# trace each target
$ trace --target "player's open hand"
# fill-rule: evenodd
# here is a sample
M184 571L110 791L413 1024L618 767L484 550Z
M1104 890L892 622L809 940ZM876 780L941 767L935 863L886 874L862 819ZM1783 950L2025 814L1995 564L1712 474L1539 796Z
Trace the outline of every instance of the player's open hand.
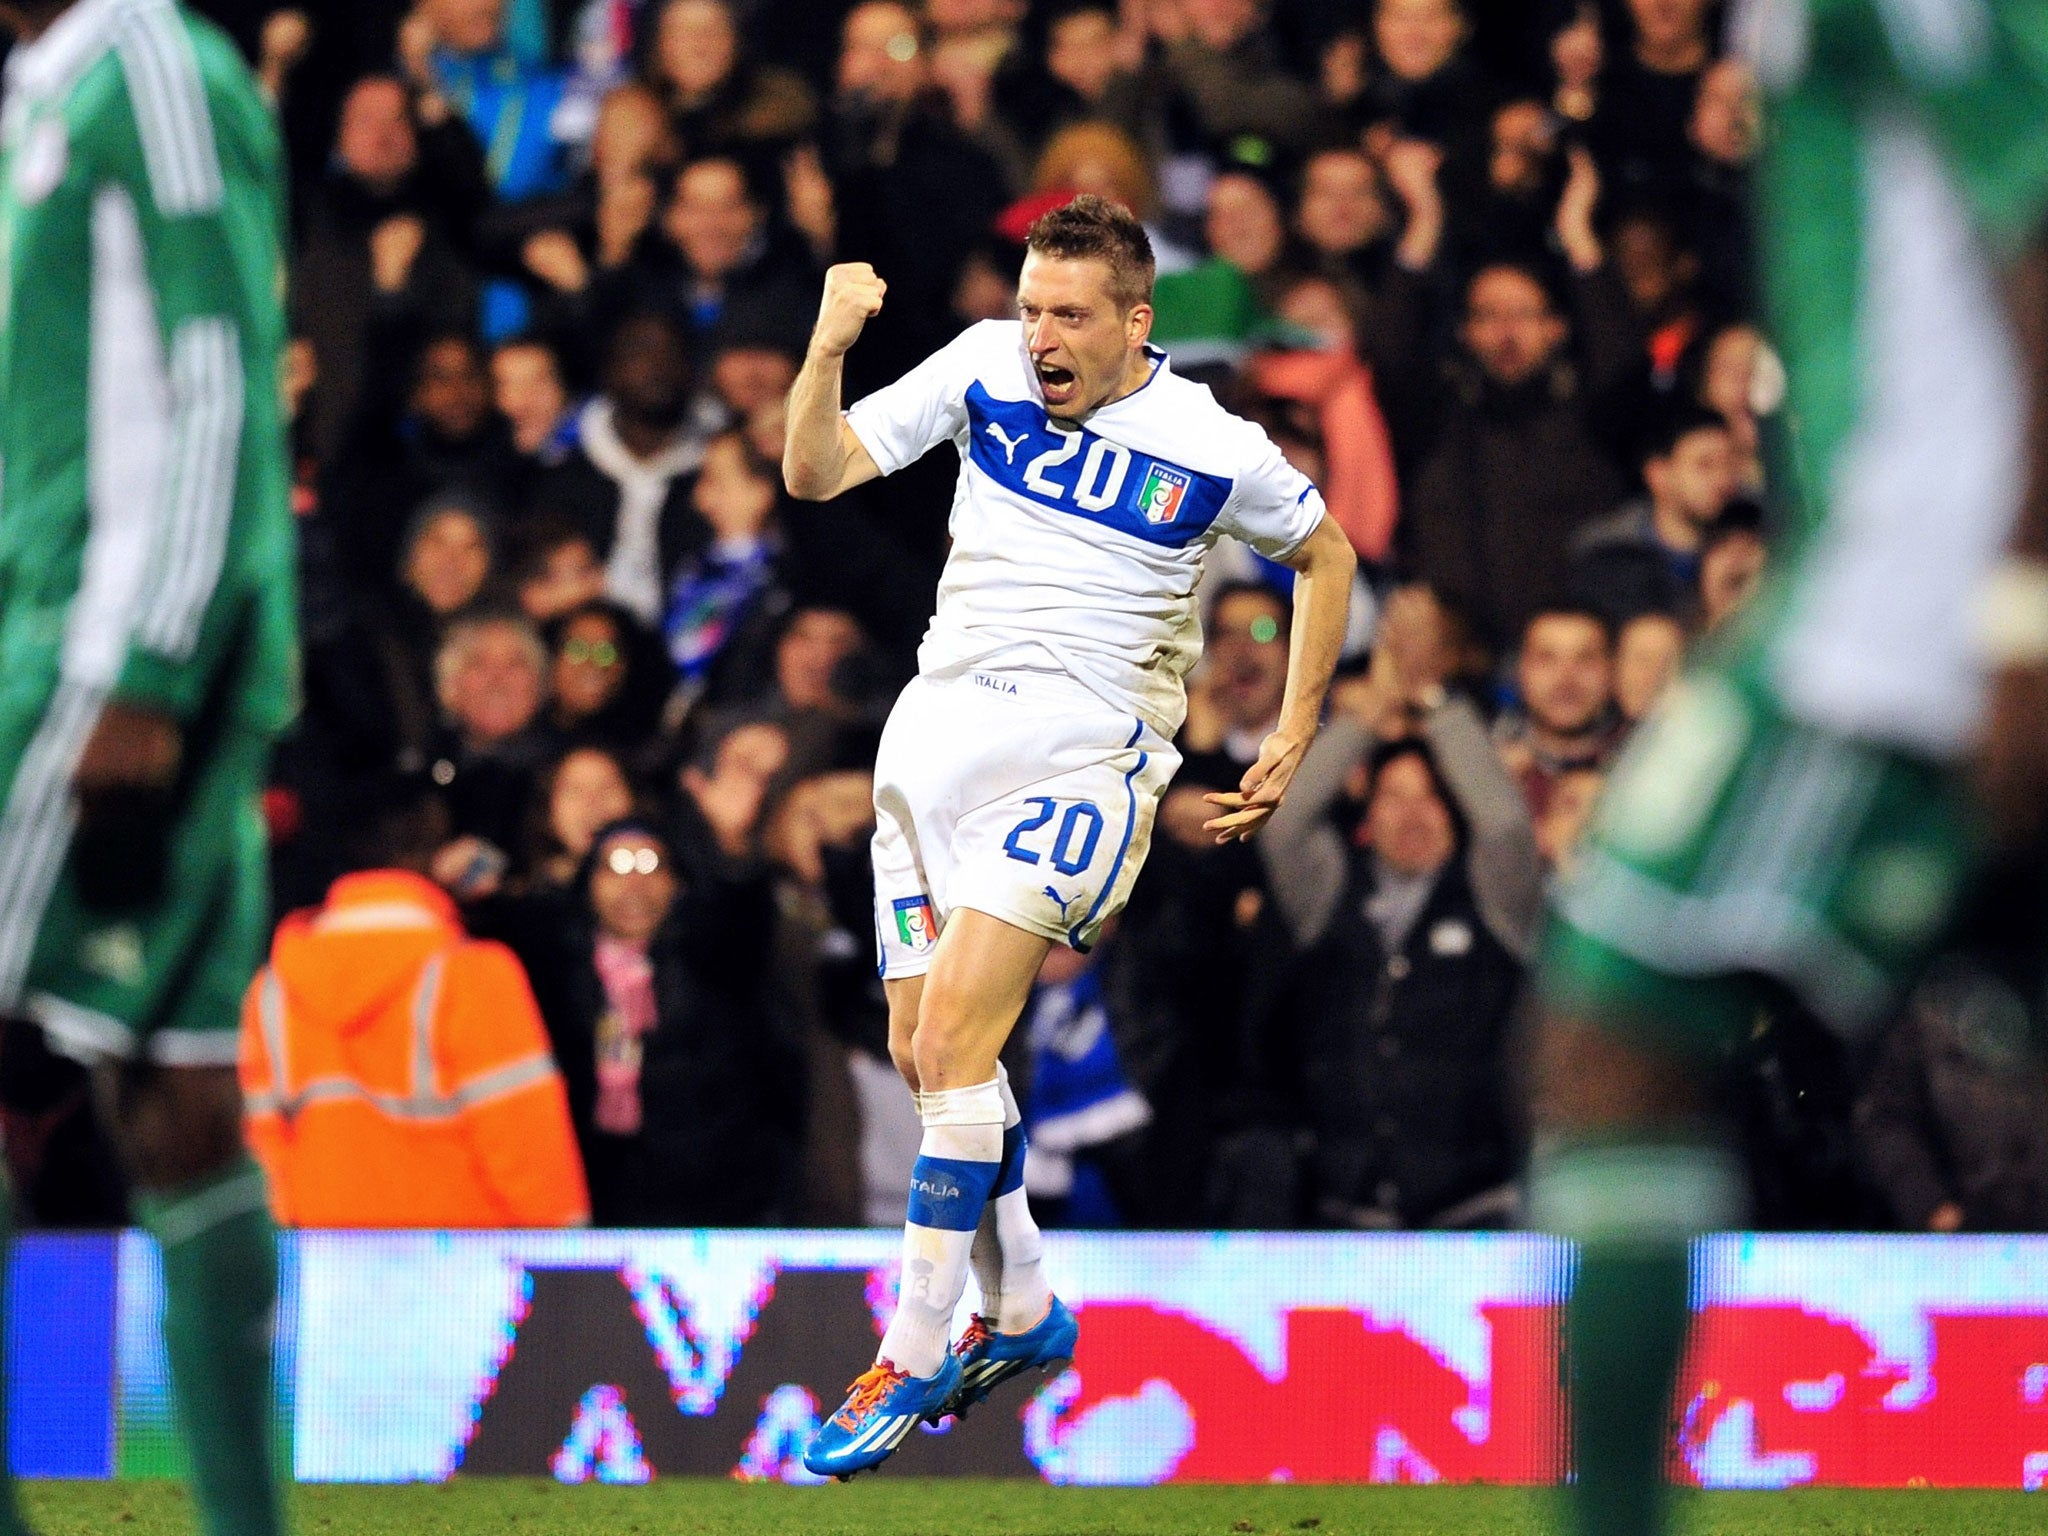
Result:
M833 265L826 273L819 317L812 339L812 349L832 355L842 354L851 348L869 318L881 311L887 286L870 264L858 262Z
M1277 810L1305 753L1307 743L1276 732L1265 737L1258 760L1245 772L1238 792L1211 792L1202 797L1224 813L1204 823L1204 830L1215 833L1217 844L1247 841Z

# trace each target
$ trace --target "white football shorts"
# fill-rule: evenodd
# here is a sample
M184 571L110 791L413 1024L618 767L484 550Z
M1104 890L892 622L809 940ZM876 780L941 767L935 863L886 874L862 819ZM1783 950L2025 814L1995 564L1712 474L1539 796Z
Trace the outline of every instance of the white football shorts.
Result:
M949 913L969 907L1085 953L1105 921L1123 907L1148 851L1157 806L1181 760L1175 748L1140 718L1120 713L1077 681L1049 672L968 672L950 680L915 679L900 696L884 730L875 770L877 827L872 844L881 976L892 979L925 975Z

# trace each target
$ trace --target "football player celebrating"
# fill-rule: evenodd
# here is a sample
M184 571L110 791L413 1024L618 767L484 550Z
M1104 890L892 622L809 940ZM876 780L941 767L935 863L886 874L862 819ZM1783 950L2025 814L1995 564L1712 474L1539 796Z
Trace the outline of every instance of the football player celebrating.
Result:
M1148 344L1154 260L1143 226L1119 204L1082 195L1032 226L1018 289L1019 320L978 323L902 378L841 413L842 359L884 301L885 282L864 263L832 268L806 361L792 391L783 474L793 495L826 500L951 442L962 463L951 519L952 549L914 679L891 713L876 765L876 907L894 1061L914 1094L925 1132L911 1184L898 1304L877 1358L805 1453L811 1471L844 1477L882 1462L919 1423L965 1411L1014 1374L1063 1367L1075 1348L1076 1320L1050 1290L1023 1188L1024 1136L998 1057L1051 945L1086 949L1126 899L1146 854L1156 809L1180 758L1171 743L1185 712L1184 680L1202 645L1195 593L1208 546L1226 532L1296 571L1295 614L1283 715L1236 792L1213 795L1217 840L1247 839L1275 810L1314 734L1343 638L1355 558L1315 490L1256 426L1229 414ZM980 1309L956 1346L949 1331L971 1264L982 1296Z

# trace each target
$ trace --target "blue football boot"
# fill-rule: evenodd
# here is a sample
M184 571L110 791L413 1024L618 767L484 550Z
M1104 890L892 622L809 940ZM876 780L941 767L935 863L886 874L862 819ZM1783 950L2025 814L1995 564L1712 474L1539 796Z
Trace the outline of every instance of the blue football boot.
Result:
M932 1422L948 1413L962 1418L1003 1382L1032 1369L1056 1376L1071 1363L1078 1336L1078 1322L1066 1305L1054 1296L1045 1317L1023 1333L1007 1334L996 1331L988 1319L976 1314L954 1350L954 1357L962 1367L960 1385Z
M936 1422L959 1387L962 1367L958 1357L949 1354L934 1377L915 1378L885 1362L879 1362L855 1381L843 1406L821 1426L804 1452L804 1466L815 1475L847 1479L884 1461L923 1419Z

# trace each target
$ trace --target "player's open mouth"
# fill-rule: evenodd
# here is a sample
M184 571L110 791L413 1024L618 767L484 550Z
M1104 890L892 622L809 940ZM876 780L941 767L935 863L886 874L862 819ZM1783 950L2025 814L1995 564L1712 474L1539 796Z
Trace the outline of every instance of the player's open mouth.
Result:
M1051 404L1063 403L1072 397L1077 382L1075 376L1070 370L1046 364L1036 364L1035 368L1045 400Z

